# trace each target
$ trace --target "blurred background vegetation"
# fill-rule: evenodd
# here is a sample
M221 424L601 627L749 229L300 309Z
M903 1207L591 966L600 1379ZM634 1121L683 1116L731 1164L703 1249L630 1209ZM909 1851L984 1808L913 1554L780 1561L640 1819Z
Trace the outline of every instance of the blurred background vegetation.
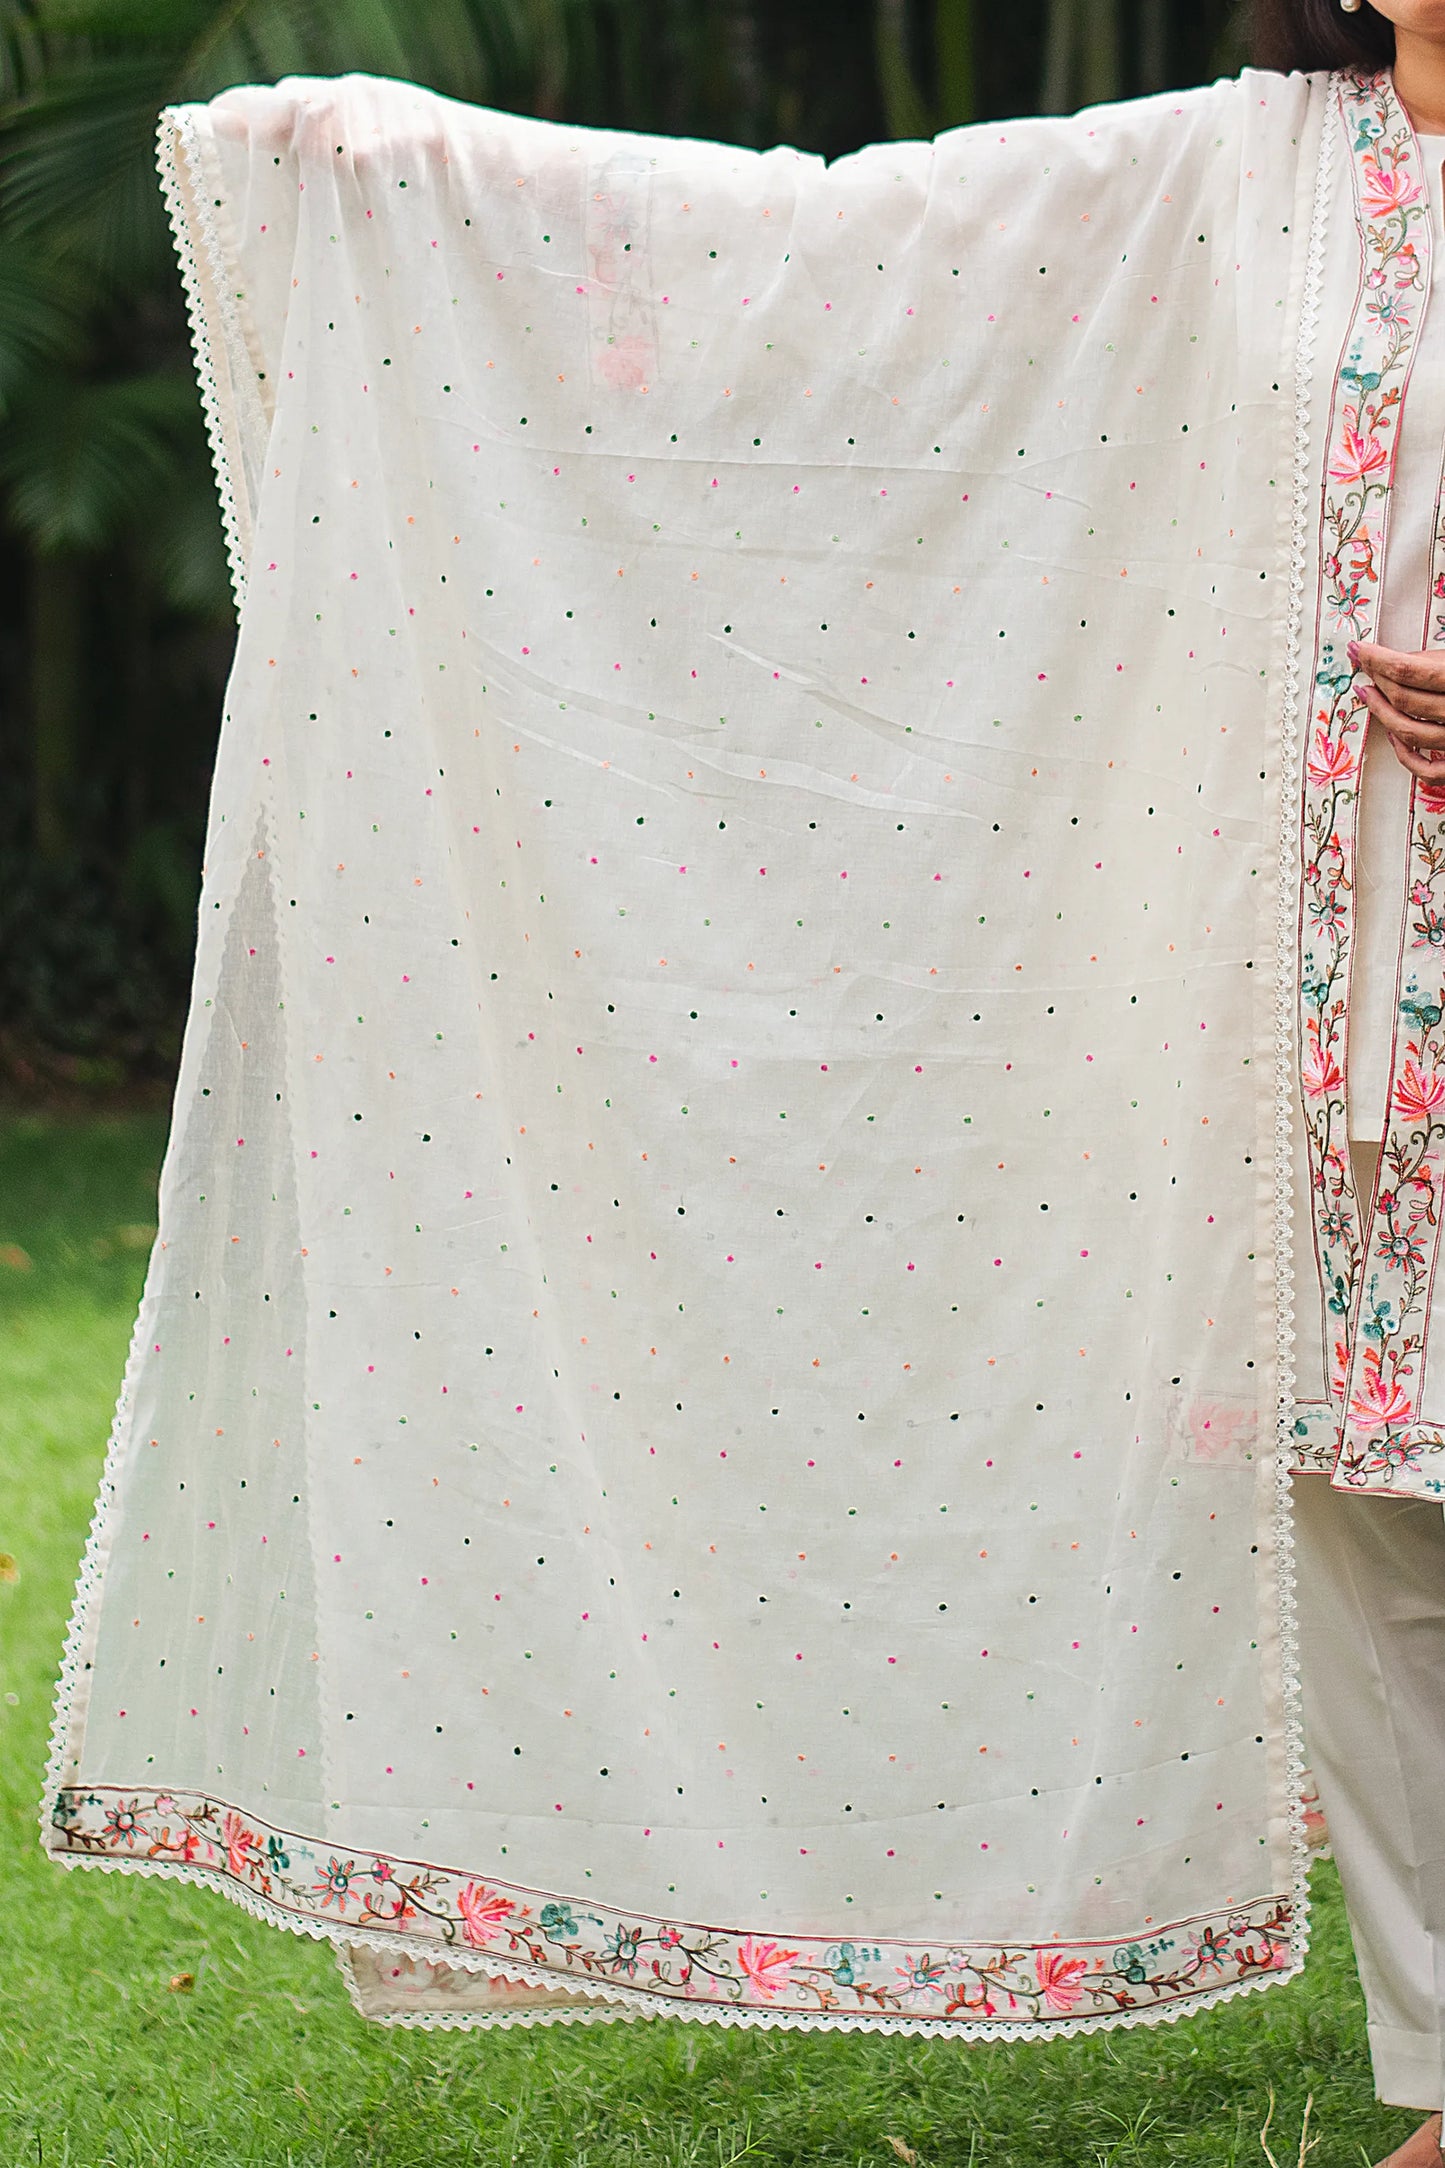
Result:
M928 137L949 126L1184 86L1235 72L1247 56L1235 0L762 0L0 0L0 1098L68 1102L168 1094L186 1005L208 786L234 627L211 467L191 364L184 307L154 164L155 122L163 104L209 98L231 84L358 70L423 82L452 97L553 119L840 154L885 137Z

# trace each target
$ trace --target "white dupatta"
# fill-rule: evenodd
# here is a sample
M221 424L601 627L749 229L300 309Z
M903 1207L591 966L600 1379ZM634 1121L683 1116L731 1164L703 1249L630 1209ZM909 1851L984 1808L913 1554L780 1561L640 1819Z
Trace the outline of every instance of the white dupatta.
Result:
M66 1656L45 1826L56 1859L208 1882L268 1920L340 1945L360 2007L385 2021L478 2024L673 2014L717 2022L1023 2037L1173 2016L1297 1971L1305 1948L1287 1513L1289 1452L1329 1455L1330 1391L1315 1376L1314 1222L1298 1095L1300 763L1312 703L1324 428L1311 373L1354 307L1325 247L1356 176L1406 169L1412 139L1388 85L1254 74L1178 96L871 147L843 160L551 125L363 76L241 88L162 116L161 159L194 328L241 615L209 822L196 977L152 1260ZM1322 759L1341 808L1359 705L1333 681ZM1334 1480L1402 1487L1348 1435ZM1349 1177L1328 1131L1324 1196Z

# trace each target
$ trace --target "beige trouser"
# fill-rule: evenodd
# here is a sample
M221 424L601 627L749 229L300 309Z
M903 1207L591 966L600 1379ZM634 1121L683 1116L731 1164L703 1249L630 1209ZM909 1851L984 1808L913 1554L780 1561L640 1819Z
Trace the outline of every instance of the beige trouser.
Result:
M1383 2102L1428 2111L1445 2105L1445 1605L1445 1509L1429 1500L1352 1495L1332 1489L1322 1474L1295 1478L1294 1507L1301 1676L1307 1749L1341 1882L1364 1996L1376 2094ZM1367 1194L1379 1147L1354 1145L1355 1177Z

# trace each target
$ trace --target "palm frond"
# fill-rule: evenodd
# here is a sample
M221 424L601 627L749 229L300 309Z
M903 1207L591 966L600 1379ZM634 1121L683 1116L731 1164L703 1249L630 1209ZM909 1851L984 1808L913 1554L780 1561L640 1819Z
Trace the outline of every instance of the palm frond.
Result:
M83 336L83 291L65 269L49 264L30 249L17 246L13 240L0 240L0 422L39 372L60 362L75 351Z
M37 28L50 39L86 40L104 46L157 45L175 49L200 36L217 12L214 0L41 0L32 12Z
M226 622L233 608L229 572L213 477L207 460L200 455L172 477L172 486L159 517L146 521L134 539L137 558L155 592L167 606L189 617ZM203 455L204 445L198 438L196 452Z
M15 407L0 434L0 487L4 488L10 524L43 553L98 550L114 542L137 521L165 504L177 461L198 427L193 383L180 371L151 373L111 382L86 382L60 376L40 383Z
M45 42L33 8L24 0L0 0L0 106L22 95L40 78L44 68Z
M153 149L157 113L166 99L170 69L169 57L157 50L77 60L53 69L39 85L0 114L0 205L6 230L32 238L43 233L55 248L74 247L80 237L102 233L117 216L117 191L130 212L137 172L145 172L149 192L154 196Z
M444 94L480 100L526 96L537 58L555 43L563 0L433 0L421 11L405 0L235 0L213 12L209 25L181 56L173 96L202 99L235 82L275 81L287 74L369 73L422 82Z

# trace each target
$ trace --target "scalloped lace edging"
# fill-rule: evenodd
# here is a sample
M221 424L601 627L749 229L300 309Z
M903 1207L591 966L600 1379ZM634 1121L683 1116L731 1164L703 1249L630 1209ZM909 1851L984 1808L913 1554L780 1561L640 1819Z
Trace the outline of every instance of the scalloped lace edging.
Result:
M1302 1948L1293 1963L1264 1966L1246 1976L1146 2006L1079 2015L1060 2015L1007 2022L825 2008L802 2010L679 1999L612 1980L588 1977L585 1992L589 2000L616 2007L502 2008L495 2012L413 2011L380 2013L366 2009L346 1957L351 1944L395 1956L397 1938L338 1919L287 1912L257 1892L205 1867L142 1858L59 1852L50 1854L62 1867L159 1877L218 1893L261 1922L334 1947L355 2007L370 2022L426 2029L501 2029L530 2024L615 2022L625 2018L673 2017L725 2026L804 2031L858 2031L977 2040L1040 2040L1174 2020L1215 2007L1241 1993L1285 1983L1302 1970ZM547 1966L462 1949L448 1950L445 1962L451 1969L480 1973L530 1987L555 1990L565 1984Z
M213 213L199 184L203 171L195 114L188 107L166 107L158 122L156 160L186 302L194 363L215 477L236 615L239 622L244 601L249 545L242 492L233 469L228 433L228 402L234 402L234 359L241 350L240 331L232 319L224 249ZM211 323L196 246L197 235L205 251L218 323ZM228 357L226 383L223 387L215 346L218 339ZM186 163L193 217L189 212L177 154Z
M1311 405L1312 372L1319 326L1326 231L1335 166L1335 137L1331 122L1339 77L1332 74L1324 88L1319 144L1294 355L1294 448L1284 695L1281 712L1280 799L1276 882L1275 1037L1274 1266L1279 1436L1276 1521L1278 1615L1293 1883L1295 1896L1294 1952L1301 1967L1309 1945L1309 1851L1304 1792L1306 1783L1292 1522L1294 1361L1292 1151L1296 1078L1297 799L1300 786L1300 695L1307 545L1313 503Z

